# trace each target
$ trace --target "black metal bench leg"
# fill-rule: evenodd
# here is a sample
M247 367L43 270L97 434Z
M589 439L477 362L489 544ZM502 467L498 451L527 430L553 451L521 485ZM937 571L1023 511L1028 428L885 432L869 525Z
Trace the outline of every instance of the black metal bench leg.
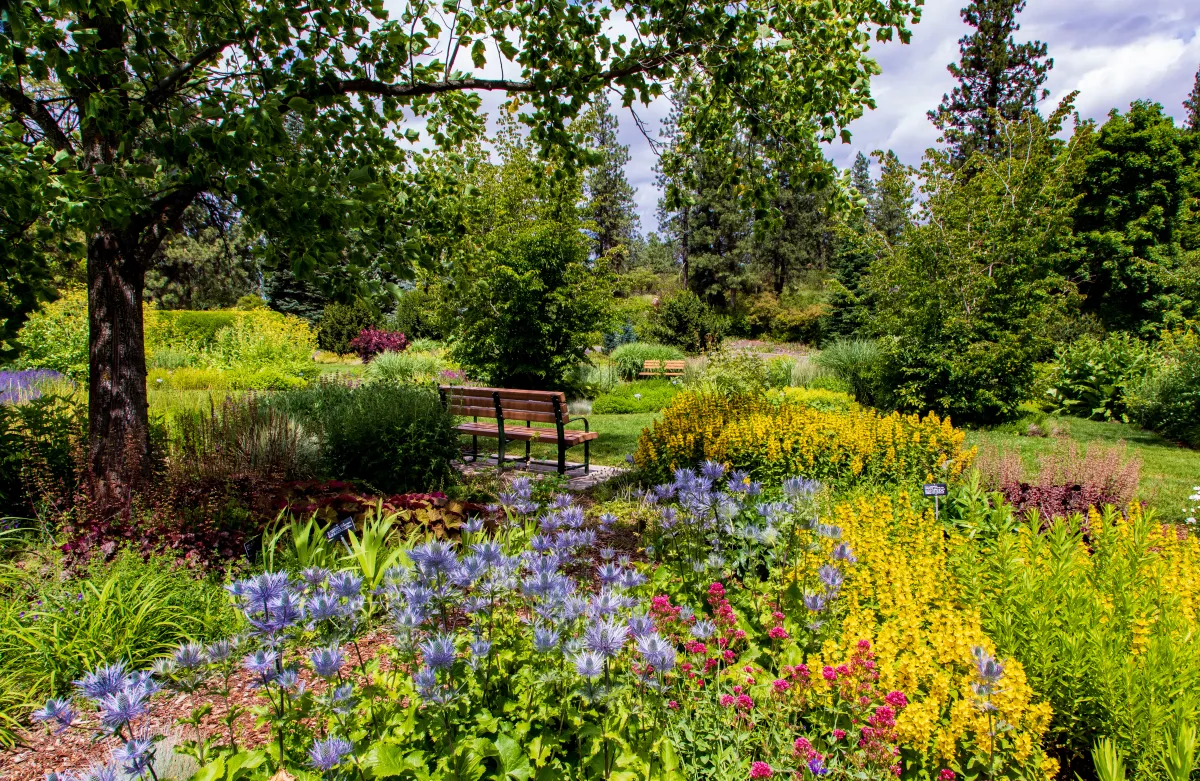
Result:
M506 447L507 441L502 435L499 439L499 447L497 467L499 472L503 472L506 455Z
M472 461L473 463L478 461L478 435L472 435Z
M584 445L584 474L590 474L590 440L585 440Z
M566 470L566 451L565 442L560 439L558 443L558 455L557 472L561 475L565 474Z

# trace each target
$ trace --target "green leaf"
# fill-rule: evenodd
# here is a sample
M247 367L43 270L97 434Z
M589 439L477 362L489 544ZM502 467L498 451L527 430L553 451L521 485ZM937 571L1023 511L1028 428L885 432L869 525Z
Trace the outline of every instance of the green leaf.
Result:
M506 733L502 733L495 741L495 746L503 778L524 781L530 778L532 774L532 769L529 757L522 749L517 741Z

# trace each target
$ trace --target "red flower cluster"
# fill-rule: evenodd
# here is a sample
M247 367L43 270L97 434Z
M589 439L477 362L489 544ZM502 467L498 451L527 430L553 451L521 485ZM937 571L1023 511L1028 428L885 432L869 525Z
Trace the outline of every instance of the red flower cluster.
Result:
M752 763L750 771L750 778L767 778L771 777L775 774L769 764L760 761L756 761Z
M368 362L377 355L383 352L401 352L407 348L408 342L406 336L402 333L372 328L365 328L350 343L350 347L364 362Z

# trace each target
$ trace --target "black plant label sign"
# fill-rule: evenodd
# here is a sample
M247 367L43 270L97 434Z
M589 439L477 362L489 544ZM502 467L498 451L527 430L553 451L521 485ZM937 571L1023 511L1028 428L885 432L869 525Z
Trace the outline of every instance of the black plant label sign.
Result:
M349 517L337 523L332 525L325 532L325 536L328 541L334 542L340 539L345 539L350 531L354 529L355 525L354 520Z
M923 485L923 493L925 497L937 497L946 496L948 491L946 483L930 483Z

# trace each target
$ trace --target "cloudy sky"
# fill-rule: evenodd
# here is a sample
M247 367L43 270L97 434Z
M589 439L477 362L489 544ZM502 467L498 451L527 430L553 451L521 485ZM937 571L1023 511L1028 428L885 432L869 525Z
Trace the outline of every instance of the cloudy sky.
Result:
M1047 84L1052 105L1072 89L1081 91L1076 105L1082 116L1103 119L1113 107L1125 108L1133 99L1148 98L1159 102L1178 120L1182 119L1182 106L1200 62L1200 0L1032 0L1021 16L1018 37L1046 42L1055 64ZM827 154L839 165L848 165L858 151L893 148L905 162L917 163L925 149L936 142L937 134L925 115L955 85L945 66L959 58L957 40L969 30L958 15L964 0L926 0L922 20L914 29L911 44L876 45L871 52L884 70L871 84L878 106L852 125L853 143L831 145ZM631 158L626 175L638 191L638 204L644 232L657 228L655 209L659 194L654 185L654 155L627 112L621 116L621 141L630 146ZM639 109L639 116L658 122L667 110L662 105Z

